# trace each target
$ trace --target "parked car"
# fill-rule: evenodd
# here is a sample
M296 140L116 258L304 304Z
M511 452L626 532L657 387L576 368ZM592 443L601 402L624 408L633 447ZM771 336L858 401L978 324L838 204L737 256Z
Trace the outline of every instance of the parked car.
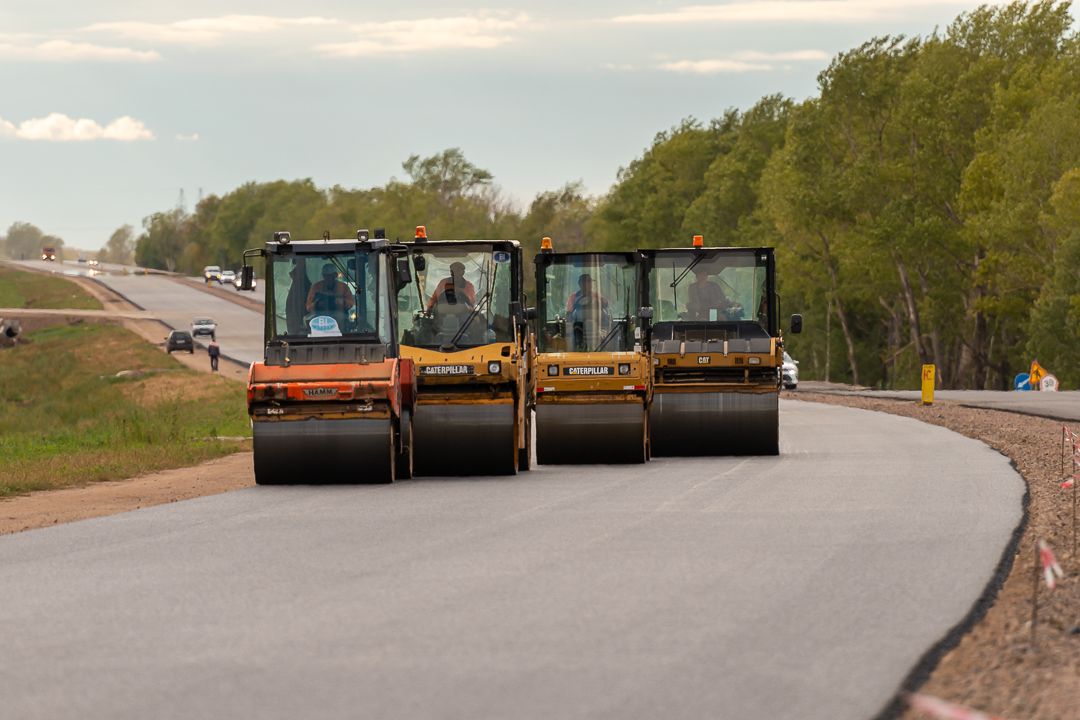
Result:
M798 361L792 359L790 355L785 351L783 354L783 365L782 369L783 385L785 389L792 390L796 390L798 383Z
M77 259L78 264L79 263L87 263L87 258L83 255L79 255Z
M240 273L236 273L234 278L233 283L234 288L238 291L242 290L242 277ZM252 275L252 284L250 289L253 291L256 289L256 281L254 275Z
M194 319L191 324L191 334L196 337L203 335L209 335L212 339L216 339L216 322L208 318L202 318L200 319Z
M204 280L208 283L211 281L221 282L221 276L222 272L220 266L205 266L203 272Z
M166 351L170 354L174 351L186 350L189 354L193 354L194 350L194 341L192 336L188 331L180 330L174 330L166 337Z
M232 284L235 283L236 275L235 271L227 270L223 270L220 277L220 282L223 284L228 283Z

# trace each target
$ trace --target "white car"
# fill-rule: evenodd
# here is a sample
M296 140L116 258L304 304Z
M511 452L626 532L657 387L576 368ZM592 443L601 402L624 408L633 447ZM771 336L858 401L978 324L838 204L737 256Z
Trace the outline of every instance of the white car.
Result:
M216 321L206 318L194 319L191 324L191 336L196 337L203 335L209 335L212 339L216 339Z
M225 270L221 272L220 281L222 284L229 283L231 284L235 282L236 278L235 272L230 270Z
M798 383L798 361L792 359L786 351L783 353L782 380L784 388L790 390L796 390Z
M221 268L218 266L205 266L203 272L204 280L208 283L211 281L216 281L220 283L221 279Z

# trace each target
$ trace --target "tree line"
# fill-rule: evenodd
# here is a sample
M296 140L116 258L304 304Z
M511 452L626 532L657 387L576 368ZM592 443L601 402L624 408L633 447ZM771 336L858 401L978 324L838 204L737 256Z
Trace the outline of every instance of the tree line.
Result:
M275 230L289 228L296 237L348 236L361 226L384 226L393 238L426 223L435 237L517 238L532 256L543 234L556 238L558 249L624 249L685 244L692 234L705 234L707 245L776 246L782 310L805 314L808 331L788 339L789 350L802 360L802 376L883 387L915 387L923 363L934 363L943 387L1003 388L1036 357L1068 386L1080 386L1080 275L1080 48L1066 1L979 7L926 37L878 37L835 57L818 78L818 95L800 102L774 94L706 123L691 118L657 135L643 153L618 172L616 183L604 197L589 197L579 182L540 194L520 210L499 191L491 172L471 164L457 148L403 162L406 178L368 189L318 188L309 180L248 183L224 195L205 197L190 214L176 208L148 216L135 242L134 259L142 265L192 273L209 264L236 266L242 250L263 243Z

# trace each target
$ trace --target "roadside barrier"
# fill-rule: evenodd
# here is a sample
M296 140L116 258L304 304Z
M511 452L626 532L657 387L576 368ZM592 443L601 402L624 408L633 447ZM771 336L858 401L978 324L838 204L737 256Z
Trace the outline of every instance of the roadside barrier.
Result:
M1070 429L1067 425L1063 425L1062 432L1062 450L1061 454L1062 480L1059 488L1066 490L1072 490L1072 549L1071 556L1074 571L1080 572L1080 558L1078 558L1078 543L1077 532L1078 528L1077 515L1078 511L1077 480L1080 476L1078 465L1080 465L1080 435ZM1065 469L1065 457L1067 453L1071 456L1071 470L1067 475Z
M1047 588L1052 591L1056 588L1056 580L1064 579L1064 574L1055 556L1051 547L1043 540L1039 540L1037 545L1039 552L1039 557L1043 572L1043 575Z
M946 701L930 695L915 693L905 695L906 700L911 708L927 716L940 720L1005 720L1002 717L988 714Z

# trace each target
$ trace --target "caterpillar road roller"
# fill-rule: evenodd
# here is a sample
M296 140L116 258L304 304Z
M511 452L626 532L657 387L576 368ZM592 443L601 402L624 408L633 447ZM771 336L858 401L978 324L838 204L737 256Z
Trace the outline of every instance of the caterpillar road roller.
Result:
M540 253L535 259L537 296L536 417L537 463L642 463L649 457L648 407L652 388L647 339L650 308L641 305L642 263L640 253L555 253L550 238L543 238Z
M511 474L531 467L533 389L530 358L532 347L524 310L522 251L516 240L429 240L425 226L418 226L408 251L413 283L400 289L397 297L402 355L412 360L417 368L417 410L413 431L417 473L426 475Z
M652 305L655 314L651 337L653 372L653 396L650 411L651 449L655 455L778 454L778 401L784 348L779 328L773 249L704 247L702 236L694 236L692 247L642 250L648 277L646 300ZM793 315L791 332L801 332L802 316Z
M412 476L411 420L415 393L413 362L398 355L396 301L399 288L411 281L403 245L390 245L377 230L374 238L364 229L354 239L303 241L292 241L289 232L278 232L264 248L244 252L241 286L250 289L254 271L247 258L259 256L265 259L265 361L251 364L247 397L253 433L255 475L257 484L392 482L395 478Z

